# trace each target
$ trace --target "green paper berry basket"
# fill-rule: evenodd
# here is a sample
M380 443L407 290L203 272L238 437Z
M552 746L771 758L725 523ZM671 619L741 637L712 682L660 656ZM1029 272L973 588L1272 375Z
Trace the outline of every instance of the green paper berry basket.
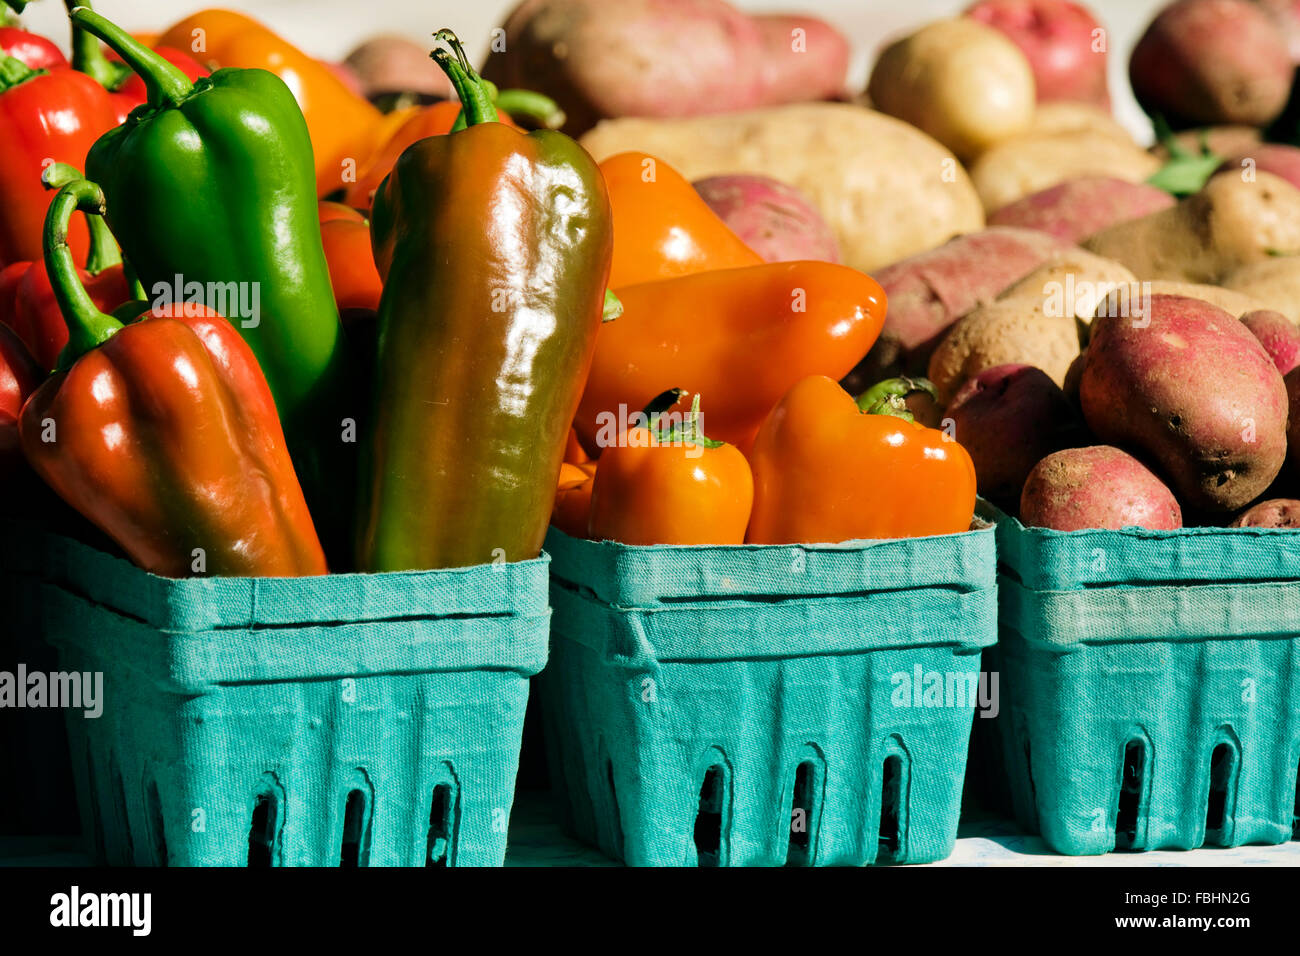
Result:
M554 792L565 830L627 864L648 866L851 865L934 862L950 854L954 844L982 650L996 637L995 547L992 527L983 523L971 532L941 537L814 546L642 547L574 539L552 528L545 545L551 555L552 653L539 687ZM937 675L956 689L954 697L936 696L931 707L910 689L912 678Z
M1063 855L1088 855L1117 850L1190 849L1206 845L1278 844L1300 835L1297 769L1300 765L1300 534L1284 529L1228 528L1060 532L1030 527L1001 514L997 522L1000 561L1000 638L991 655L1002 672L1003 707L996 724L1010 799L1017 821Z
M531 561L443 571L273 579L164 579L70 539L51 536L44 541L43 627L65 670L103 673L104 705L99 719L68 711L66 717L83 827L93 859L112 865L234 866L500 866L504 859L529 681L545 664L549 623L546 555Z

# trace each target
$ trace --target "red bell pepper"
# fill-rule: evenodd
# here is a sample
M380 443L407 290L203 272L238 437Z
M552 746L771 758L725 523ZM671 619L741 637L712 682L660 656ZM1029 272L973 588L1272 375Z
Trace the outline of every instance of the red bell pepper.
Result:
M23 458L19 440L18 421L23 404L45 377L17 335L6 326L0 325L0 478L6 478L16 470Z
M41 183L41 174L51 160L84 169L88 149L104 133L116 125L116 114L108 93L90 77L72 70L34 71L14 57L0 55L0 212L0 269L14 262L41 260L43 223L50 200ZM85 223L74 222L69 238L75 261L84 263L89 244Z
M0 270L0 321L15 332L39 365L47 371L53 368L68 338L68 331L43 260L14 263ZM80 271L80 277L96 308L110 312L133 298L131 285L125 273L120 250L107 225L100 216L87 217L91 236L86 268ZM47 188L56 189L81 177L79 172L67 164L54 164L46 169L41 179Z
M74 210L103 215L105 200L100 187L82 179L63 187L54 199L46 225L45 262L71 333L57 372L33 393L20 415L20 440L29 465L67 502L106 533L142 568L161 575L291 576L327 573L326 560L291 462L271 392L250 348L226 319L191 303L162 306L127 326L98 310L82 290L66 242L66 228Z
M15 27L0 27L0 53L16 58L33 70L65 68L69 65L67 60L57 46L50 40L40 35Z

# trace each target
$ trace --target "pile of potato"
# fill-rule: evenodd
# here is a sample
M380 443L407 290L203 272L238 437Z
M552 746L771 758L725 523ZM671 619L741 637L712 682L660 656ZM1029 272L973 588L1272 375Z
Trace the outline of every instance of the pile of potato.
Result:
M1291 525L1300 513L1287 460L1288 424L1300 416L1300 130L1300 97L1293 96L1300 23L1291 0L1178 0L1160 11L1131 53L1132 90L1165 138L1150 149L1138 143L1110 114L1106 31L1089 10L1068 0L980 0L958 14L882 43L865 92L844 89L849 45L831 26L810 17L748 17L721 0L526 0L511 16L484 73L499 84L537 88L561 102L573 133L599 159L631 149L659 156L694 181L718 213L767 259L835 258L876 276L889 296L889 316L879 342L844 382L852 391L899 372L930 376L941 404L916 409L930 424L946 426L974 457L982 494L1034 524L1069 530L1086 527L1181 527L1185 522ZM1300 472L1300 434L1291 427L1291 467Z

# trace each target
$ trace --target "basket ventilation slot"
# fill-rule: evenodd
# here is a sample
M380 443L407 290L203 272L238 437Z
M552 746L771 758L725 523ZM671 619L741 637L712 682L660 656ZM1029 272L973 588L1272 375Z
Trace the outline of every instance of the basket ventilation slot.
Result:
M1210 785L1207 803L1205 841L1222 845L1229 838L1232 813L1230 798L1233 791L1238 764L1236 750L1231 744L1224 742L1217 745L1213 750L1210 763Z
M809 866L812 862L811 848L814 844L813 828L816 824L815 789L816 770L812 761L803 761L796 767L790 822L789 844L787 854L787 866Z
M344 809L343 833L341 842L340 867L347 868L363 867L368 865L369 842L369 811L365 793L359 789L352 789L347 796Z
M699 808L694 827L694 841L697 853L698 865L702 867L717 867L726 865L722 836L726 809L726 784L724 768L719 764L709 767L704 777L699 796Z
M901 854L901 821L903 810L904 771L901 757L895 754L886 758L883 764L881 796L881 807L878 837L877 863L898 862Z
M278 823L279 803L275 792L267 790L258 794L254 806L249 834L248 867L272 867L273 854Z
M456 791L452 784L444 783L436 786L433 791L426 854L426 867L446 867L450 866L451 847L454 842Z
M1146 748L1143 739L1133 739L1126 743L1121 774L1121 784L1116 819L1115 849L1120 850L1141 850L1141 842L1138 836L1142 799L1144 793L1147 768Z

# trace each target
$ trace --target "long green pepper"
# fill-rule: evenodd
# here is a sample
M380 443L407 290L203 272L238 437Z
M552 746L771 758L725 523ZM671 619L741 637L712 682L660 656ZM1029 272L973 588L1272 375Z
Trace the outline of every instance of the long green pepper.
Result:
M345 346L320 235L312 147L303 114L287 85L272 73L256 69L221 69L195 82L102 16L80 8L71 14L76 25L105 41L146 82L148 102L96 142L87 159L87 176L102 185L114 234L151 295L191 298L201 289L206 304L229 319L253 349L274 397L298 475L334 567L348 564L341 554L349 538L355 446L346 441L353 398Z

